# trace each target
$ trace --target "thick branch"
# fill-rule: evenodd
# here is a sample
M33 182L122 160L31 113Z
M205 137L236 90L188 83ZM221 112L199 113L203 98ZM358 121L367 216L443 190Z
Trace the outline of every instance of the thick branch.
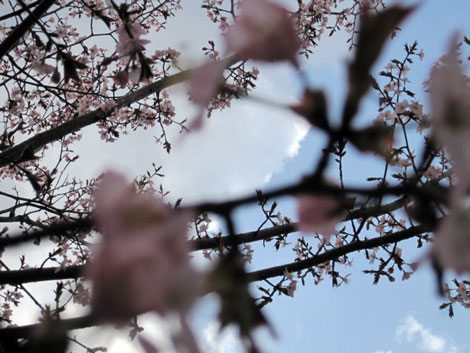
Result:
M83 272L84 266L79 266L69 266L62 268L58 267L38 268L8 271L0 271L0 285L7 284L16 285L24 283L37 282L51 280L73 279L81 277Z
M286 270L290 272L296 272L333 260L350 253L362 250L369 249L401 241L433 230L433 227L426 225L419 225L421 226L411 227L405 230L363 241L356 241L346 245L325 252L319 255L300 261L248 273L247 275L250 282L259 281L273 277L282 276Z
M0 44L0 59L11 51L15 46L20 39L31 29L38 19L42 17L47 11L55 2L55 0L43 0L32 12L29 16L14 29Z
M37 0L32 3L28 4L26 4L20 9L7 14L2 16L0 16L0 21L3 21L12 17L17 16L21 14L31 8L36 6L37 5L42 1L38 0Z
M106 118L108 114L99 109L93 111L77 117L62 124L33 136L25 141L7 149L0 154L0 168L9 164L34 158L34 153L48 144L58 140L71 133L78 131L84 127L91 125L101 120ZM154 93L159 92L164 89L173 85L183 82L188 76L191 70L188 70L169 76L143 87L124 96L116 99L116 109L128 106Z
M89 230L93 227L93 222L91 218L84 218L79 220L71 222L62 222L53 224L49 226L44 226L42 230L26 231L18 235L10 237L6 237L0 238L0 247L19 244L32 240L38 240L48 236L55 235L64 236L67 232L72 231L84 231Z
M32 324L23 326L9 327L0 329L0 342L14 339L31 337L34 332L41 324ZM68 319L64 319L59 321L53 321L52 323L61 325L64 330L69 330L85 328L95 326L100 324L100 321L94 317L90 315L86 316Z

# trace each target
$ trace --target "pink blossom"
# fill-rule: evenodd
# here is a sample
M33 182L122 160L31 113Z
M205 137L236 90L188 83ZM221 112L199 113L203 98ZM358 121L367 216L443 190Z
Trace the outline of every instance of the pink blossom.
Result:
M112 111L117 106L117 102L114 100L107 100L106 102L101 105L101 109L104 113L108 113Z
M242 12L236 23L226 34L226 45L228 50L234 52L244 59L250 59L266 61L273 61L294 60L299 49L300 45L294 26L293 20L284 8L267 0L243 0L240 6Z
M423 175L425 178L434 179L438 178L442 173L442 168L439 168L435 166L430 166L423 174Z
M397 165L397 166L402 167L408 167L412 165L412 160L411 162L410 158L402 159L404 158L398 158Z
M129 56L133 56L137 51L144 50L144 46L151 42L148 40L140 39L141 34L146 34L145 30L139 23L135 23L127 26L121 25L117 31L119 38L119 40L116 46L116 50L122 57ZM128 32L129 30L133 37L132 39Z
M419 54L419 59L422 60L424 59L425 54L423 50L421 50Z
M344 215L340 212L340 207L337 201L329 197L321 196L309 196L305 195L298 198L298 214L299 222L298 229L303 232L315 232L324 235L331 235L336 233L335 225L341 221Z
M196 129L200 128L202 124L203 114L204 111L208 106L210 102L217 94L224 81L223 73L225 68L223 63L219 61L208 63L194 70L189 83L189 94L192 101L201 108L198 114L190 126Z
M120 86L122 88L126 87L129 80L129 75L127 71L123 70L124 71L119 71L117 74L112 77L115 83L116 84Z
M98 225L103 234L103 240L88 268L87 273L93 284L91 303L93 312L100 317L111 320L125 319L149 311L155 311L161 314L183 307L187 298L188 288L194 275L190 269L186 236L187 218L183 215L175 212L160 201L148 195L138 195L126 182L123 176L113 172L108 172L102 177L95 194L95 217Z
M291 297L294 297L294 293L297 288L297 281L295 280L294 279L293 275L285 269L284 271L284 275L286 278L286 279L290 281L289 284L286 289L286 294Z
M470 237L468 231L470 228L470 214L468 210L460 209L456 209L440 223L437 231L432 252L437 259L441 266L455 270L457 273L470 272Z
M404 114L407 109L409 105L408 101L406 100L405 100L397 103L395 107L395 114Z
M433 135L438 143L444 147L448 152L455 165L455 173L461 183L464 181L468 184L470 179L470 89L466 77L462 75L461 69L458 63L457 50L457 46L454 42L444 63L438 67L434 68L431 77L431 101L432 109L431 120L433 131Z
M211 100L217 93L220 86L223 81L223 75L224 67L221 62L210 62L212 63L207 63L196 69L194 71L189 82L189 93L192 101L196 104L204 108L208 106Z

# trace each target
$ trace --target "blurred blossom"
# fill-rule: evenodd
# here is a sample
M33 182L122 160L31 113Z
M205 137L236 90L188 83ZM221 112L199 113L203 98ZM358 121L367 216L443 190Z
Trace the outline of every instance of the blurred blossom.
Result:
M223 77L224 67L222 62L210 62L194 70L194 71L189 82L189 93L192 101L199 106L205 108L208 106L212 98L217 94L219 87L223 81Z
M123 176L113 172L109 172L103 175L95 194L95 217L98 225L103 234L103 239L90 264L87 273L93 284L91 301L93 312L104 319L115 320L124 319L150 311L155 311L160 314L173 310L183 311L191 300L189 293L193 292L191 287L195 276L189 264L186 234L188 218L181 213L177 213L157 199L149 195L136 194L133 188L127 184Z
M294 60L299 49L300 45L292 18L284 8L266 0L245 0L240 3L241 14L234 25L226 34L226 44L227 48L230 52L234 52L243 59L250 59L266 61L273 61Z
M145 29L138 23L134 23L127 26L121 25L117 31L119 40L116 46L116 50L121 57L130 56L132 57L137 51L144 50L144 46L151 42L148 40L140 39L140 36L146 33ZM131 37L128 32L128 30L131 34Z
M457 45L454 39L451 48L443 63L432 70L430 84L432 112L432 122L433 135L438 143L446 149L455 165L455 173L460 182L470 183L470 88L468 84L468 78L462 74L461 69L458 62Z
M453 38L449 53L432 70L430 84L432 110L431 121L434 139L447 151L454 165L453 170L457 178L457 182L452 189L450 197L451 213L441 221L437 230L432 252L441 266L455 270L459 273L470 271L470 237L468 233L470 226L470 212L467 200L467 194L470 184L470 89L467 77L463 75L459 64L457 40ZM439 171L428 169L426 172L429 177L435 177Z
M223 62L217 61L208 63L194 70L189 83L189 94L192 101L201 108L198 114L191 124L190 128L197 129L201 127L204 115L204 110L207 108L211 101L217 94L224 81L223 73L225 68Z
M440 265L446 268L454 270L458 273L470 272L470 235L467 230L470 229L470 209L459 209L455 208L451 214L443 219L439 225L434 242L433 254L437 259Z
M340 211L340 205L335 199L324 196L319 196L303 195L298 198L298 216L299 222L298 229L303 232L316 232L328 236L336 233L335 225L340 222L343 220L343 215Z

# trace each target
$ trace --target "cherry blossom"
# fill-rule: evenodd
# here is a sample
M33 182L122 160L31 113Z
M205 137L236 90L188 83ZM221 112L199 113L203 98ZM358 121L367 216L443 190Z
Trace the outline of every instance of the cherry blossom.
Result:
M433 129L433 134L439 144L448 150L451 158L455 164L455 173L457 177L461 182L470 180L470 101L468 98L470 95L470 88L468 84L468 78L462 75L461 68L459 67L457 55L457 47L454 41L444 64L433 69L431 76L431 100L432 110L431 121Z
M219 87L223 81L223 75L224 67L221 62L210 62L212 63L207 63L195 70L192 75L189 84L189 93L192 101L199 106L205 108L207 107L211 100L217 93Z
M195 70L192 75L189 84L189 92L191 100L200 107L200 110L196 117L191 124L191 128L197 129L201 127L204 111L207 107L212 99L215 97L223 82L223 73L225 68L223 63L219 61L207 63Z
M299 49L300 45L294 26L294 22L284 8L266 0L244 0L240 6L242 14L233 27L226 33L226 44L228 51L235 53L244 59L251 59L265 61L273 61L294 60Z
M293 275L285 269L284 274L285 277L290 281L289 284L286 289L286 294L291 297L294 297L294 293L297 288L297 281L295 280L294 279Z
M138 23L134 23L127 26L123 25L119 27L117 31L119 38L119 40L116 46L116 50L121 57L125 57L128 56L132 57L136 52L144 49L144 46L151 42L148 40L140 39L140 36L146 33L145 29ZM127 32L130 31L131 35Z
M439 168L435 166L430 166L423 174L423 175L425 178L434 179L438 178L442 173L442 168Z
M91 303L94 314L103 318L113 320L125 319L149 311L154 311L163 314L171 310L184 310L194 274L190 269L186 236L187 219L184 215L175 213L160 201L148 195L137 195L126 182L123 176L114 172L108 172L102 177L95 194L95 217L103 235L103 240L88 268L88 276L93 284Z
M462 209L456 209L440 223L436 235L432 252L437 259L440 265L446 268L455 270L457 273L470 272L470 237L468 231L470 227L470 213L468 209L460 208Z
M303 195L298 198L298 214L299 222L298 229L303 232L315 232L327 236L337 233L335 227L343 218L343 214L339 212L340 208L338 201L330 197L318 196L313 196Z

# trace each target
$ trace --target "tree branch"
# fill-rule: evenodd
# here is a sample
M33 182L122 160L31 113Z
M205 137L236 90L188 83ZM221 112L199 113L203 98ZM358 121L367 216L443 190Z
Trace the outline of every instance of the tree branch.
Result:
M344 246L327 251L319 255L303 260L248 273L247 274L249 283L283 275L286 270L289 272L296 272L336 259L349 253L372 248L401 241L433 230L433 227L426 225L419 225L421 226L411 227L405 230L367 240L353 242Z
M0 21L3 21L7 19L12 17L17 16L31 8L37 5L42 1L38 0L37 0L32 3L26 5L19 10L17 10L2 16L0 16Z
M0 59L1 59L12 50L20 39L31 29L38 19L42 17L46 12L55 2L55 0L43 0L22 23L19 24L0 44Z
M106 118L109 113L105 113L100 108L93 111L77 117L48 130L40 133L18 144L3 151L0 155L0 167L6 166L10 163L22 162L34 158L34 153L46 145L62 138L69 134L77 131L83 128ZM122 97L116 99L116 109L122 108L140 100L148 96L153 93L159 92L164 89L173 85L183 82L190 74L191 70L188 70L169 76L129 93Z
M30 325L1 328L0 331L0 342L4 342L7 340L11 340L21 338L27 338L31 336L37 328L43 324L32 324ZM60 324L64 330L69 330L78 329L90 327L99 325L101 322L91 315L81 317L52 321L53 324Z

